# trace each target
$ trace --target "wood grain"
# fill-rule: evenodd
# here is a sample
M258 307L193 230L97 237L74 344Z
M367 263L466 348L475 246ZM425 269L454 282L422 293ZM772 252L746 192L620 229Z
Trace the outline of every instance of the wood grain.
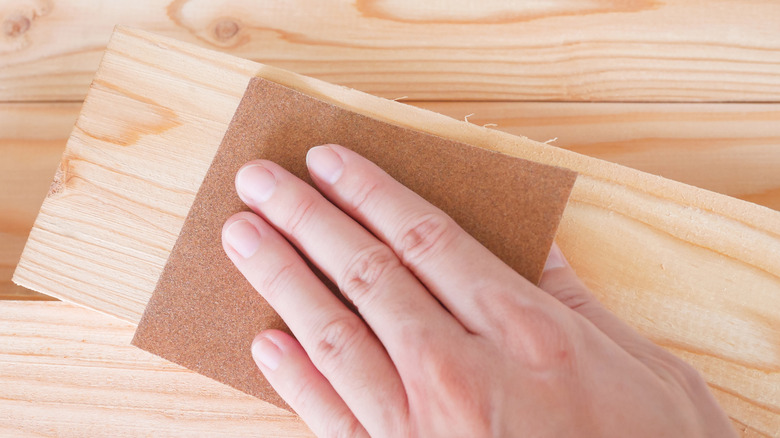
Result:
M141 0L100 4L87 0L7 0L0 4L0 100L82 100L115 24L134 26L393 99L405 95L414 99L437 100L702 101L779 101L780 89L780 2L724 0L706 6L695 0L578 1L562 0L542 2L499 0L475 2L429 1L405 0L273 1Z
M64 148L65 141L76 119L79 104L26 104L0 104L0 199L0 299L42 299L46 297L11 283L11 275L17 263L38 210L47 192Z
M722 104L591 103L537 102L443 102L403 101L409 104L444 114L460 120L467 116L470 122L478 125L495 124L494 129L544 142L556 138L552 145L721 193L780 210L780 127L780 104ZM62 151L81 107L81 103L0 103L0 148L7 159L0 163L0 299L51 299L46 296L13 284L11 277L41 203L48 189Z
M313 436L297 416L131 346L134 326L96 312L60 302L4 302L0 303L0 410L3 414L0 430L2 436L98 437L177 436L236 436L277 437Z
M509 102L416 102L412 104L462 120L468 115L469 122L479 125L496 124L495 129L543 142L551 140L553 145L586 155L626 166L780 210L780 104L700 104Z
M497 131L320 81L135 30L120 28L112 39L70 139L55 183L41 210L14 277L17 283L137 323L198 187L250 77L258 75L351 110L389 122L534 160L580 171L558 235L559 242L578 273L608 307L651 339L684 355L718 390L730 416L750 433L776 434L780 429L780 241L780 212Z

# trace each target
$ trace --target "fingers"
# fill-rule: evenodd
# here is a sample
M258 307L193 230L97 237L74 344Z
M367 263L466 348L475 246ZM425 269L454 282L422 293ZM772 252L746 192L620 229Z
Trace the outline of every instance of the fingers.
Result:
M603 306L582 282L568 263L558 245L554 243L546 262L543 274L538 286L569 308L582 315L616 343L630 352L637 347L645 347L652 343Z
M483 331L496 322L474 310L486 307L477 305L477 301L492 300L491 295L503 290L518 296L524 290L531 291L535 288L462 229L447 215L395 180L377 166L356 153L338 145L317 146L309 151L307 163L316 184L328 198L392 248L402 261L458 320L473 332Z
M345 296L351 300L392 357L405 354L408 349L399 333L405 331L444 331L449 335L464 331L419 282L400 262L391 250L343 212L329 202L313 188L278 165L267 161L253 161L242 167L237 176L237 189L242 199L293 243L319 268L336 283Z
M281 316L298 339L312 361L337 391L341 398L363 424L374 424L378 427L392 427L385 415L387 407L405 406L406 400L400 377L383 347L362 321L344 306L319 280L285 239L267 223L252 213L245 212L235 215L227 221L223 229L223 246L227 254L246 278Z
M276 391L301 417L317 436L326 437L336 436L353 437L368 437L368 434L328 381L313 364L299 342L284 332L273 330L269 330L257 335L252 346L252 354L259 368Z

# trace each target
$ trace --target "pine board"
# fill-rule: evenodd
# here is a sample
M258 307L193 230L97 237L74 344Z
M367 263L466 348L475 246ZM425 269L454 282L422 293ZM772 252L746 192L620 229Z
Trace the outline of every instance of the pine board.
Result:
M602 103L529 102L413 102L418 106L462 120L468 116L469 122L479 125L494 124L494 129L544 142L579 153L636 169L780 210L780 104Z
M494 129L544 142L554 139L550 144L590 156L609 161L780 210L780 104L722 103L690 104L676 103L473 102L469 101L435 102L402 100L404 103L428 109L462 120L467 116L470 122L478 125L495 124ZM13 284L11 278L29 232L81 107L81 103L0 103L0 151L5 159L0 164L0 299L40 299L44 296Z
M430 0L421 5L418 0L256 1L248 0L146 0L99 2L88 0L6 0L0 7L0 101L59 100L82 100L115 24L141 28L390 98L405 96L428 100L711 101L780 101L780 2L724 0L707 4L694 0L579 1L563 0L541 2L508 0L468 1Z
M131 324L76 306L60 302L22 302L0 301L0 411L3 419L0 423L0 436L69 437L127 437L150 436L183 437L202 436L225 437L292 437L313 436L295 415L171 363L130 345L135 328Z

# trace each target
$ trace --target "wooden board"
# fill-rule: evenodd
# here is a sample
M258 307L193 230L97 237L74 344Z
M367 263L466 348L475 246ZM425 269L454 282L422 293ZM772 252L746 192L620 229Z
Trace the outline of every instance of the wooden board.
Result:
M470 114L469 121L477 125L496 124L495 129L543 142L558 138L549 144L746 200L780 211L780 104L714 104L515 102L432 102L403 100L408 104L428 109L462 120ZM0 299L39 299L47 297L13 284L11 278L27 236L46 193L69 134L81 108L81 103L0 103L0 149L8 159L0 163Z
M30 104L0 104L0 299L26 299L42 297L12 283L11 277L37 213L49 187L58 164L67 138L77 117L79 104Z
M425 8L416 0L265 1L241 0L139 0L98 4L89 0L5 0L0 7L0 100L81 100L85 94L114 24L130 25L391 98L407 95L415 99L477 100L740 101L779 101L780 89L780 2L725 0L707 6L696 0L579 1L563 0L545 2L496 0L478 2L438 0L425 2Z
M543 142L554 140L550 144L586 155L626 166L780 210L780 104L681 104L517 102L413 102L412 104L462 120L467 116L470 122L478 125L495 124L495 129Z
M104 436L121 437L156 436L224 436L289 437L312 436L308 429L295 415L173 364L130 345L135 326L104 315L61 302L38 303L1 301L0 306L0 407L3 419L0 423L0 436L45 436L68 437Z
M203 176L250 77L258 75L363 114L408 127L580 172L557 238L575 269L607 306L650 338L684 357L705 374L733 419L751 433L775 434L780 428L780 263L780 212L500 132L352 90L138 31L121 28L114 34L67 147L57 181L41 210L13 280L21 284L137 323Z

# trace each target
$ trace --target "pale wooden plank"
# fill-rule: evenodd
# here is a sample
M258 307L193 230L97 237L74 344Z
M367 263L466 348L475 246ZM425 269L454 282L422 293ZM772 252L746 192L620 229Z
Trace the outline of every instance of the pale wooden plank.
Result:
M655 341L685 352L689 361L726 392L745 402L729 406L729 414L753 433L772 433L780 429L780 333L780 213L769 209L581 155L388 100L134 30L120 28L113 38L67 147L57 185L43 205L14 277L19 283L136 323L151 293L195 193L250 77L256 74L361 113L404 126L545 163L571 168L580 172L557 238L579 274L609 308Z
M26 104L0 104L0 193L0 299L21 299L44 298L39 294L13 284L11 278L38 210L47 192L63 151L66 139L76 119L80 104Z
M430 1L402 0L319 1L315 0L257 2L250 0L205 1L201 0L142 0L97 4L90 0L8 1L0 7L0 100L82 100L114 24L134 26L390 98L407 95L415 99L674 101L778 101L780 90L780 3L722 0L715 6L695 0L588 1L557 0L544 2L496 0L478 2L441 0Z
M414 102L415 105L462 120L467 116L469 121L477 125L496 124L495 129L543 142L555 139L551 144L583 154L612 162L780 210L780 104L688 104L517 102Z
M472 114L468 120L476 125L497 124L494 129L543 141L558 138L551 144L587 155L627 166L780 210L780 104L722 104L586 103L541 102L447 102L403 101L459 119ZM41 298L39 294L13 284L10 279L23 247L24 242L52 178L57 161L81 107L78 103L0 104L0 145L7 160L0 165L0 299Z
M5 302L0 302L0 411L4 420L0 423L0 435L68 437L205 436L258 436L312 436L297 416L131 346L134 326L92 311L61 302Z

